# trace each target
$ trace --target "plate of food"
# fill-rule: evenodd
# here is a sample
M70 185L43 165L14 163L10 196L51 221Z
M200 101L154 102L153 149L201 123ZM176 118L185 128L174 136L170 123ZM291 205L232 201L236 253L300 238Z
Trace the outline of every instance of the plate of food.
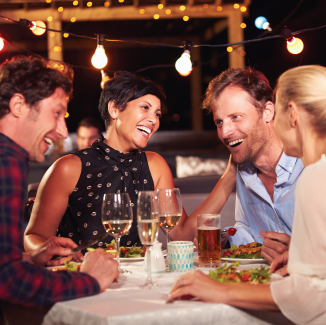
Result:
M262 284L270 283L271 275L269 272L270 269L262 265L258 268L247 269L241 270L237 269L239 262L229 264L225 263L213 271L209 271L209 277L219 282L224 283L241 283Z
M135 247L137 246L127 247L121 246L119 249L119 258L120 262L130 262L143 261L145 256L146 248L144 247ZM106 243L106 247L104 248L104 252L112 254L116 259L117 253L116 246L114 240L112 240L110 244ZM90 251L94 250L94 248L89 248L86 250Z
M232 263L233 262L238 262L241 264L247 264L264 263L268 262L261 255L261 247L262 245L257 242L253 242L246 245L240 245L239 247L236 245L231 245L231 248L222 250L222 256L221 260L224 262Z
M81 262L77 262L71 261L70 262L64 261L64 265L55 266L47 267L47 269L54 271L63 271L61 270L70 271L80 271Z

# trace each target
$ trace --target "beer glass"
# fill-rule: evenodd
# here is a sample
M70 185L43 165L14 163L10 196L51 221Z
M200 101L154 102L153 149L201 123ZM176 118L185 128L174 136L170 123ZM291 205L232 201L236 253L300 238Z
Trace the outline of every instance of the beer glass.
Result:
M202 214L197 216L198 243L198 253L199 263L201 266L205 266L212 267L219 266L221 261L221 241L220 214Z

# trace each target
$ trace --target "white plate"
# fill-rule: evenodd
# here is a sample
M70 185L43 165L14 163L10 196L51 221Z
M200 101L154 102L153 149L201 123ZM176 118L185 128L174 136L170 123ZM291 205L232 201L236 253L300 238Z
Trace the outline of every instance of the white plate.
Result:
M223 253L228 249L223 249L222 252L222 256L221 260L224 262L232 263L237 262L239 262L239 264L263 264L267 263L267 260L263 258L256 259L252 259L234 258L227 258L223 257Z
M144 261L144 257L132 258L124 258L126 257L118 259L121 261L119 262L129 262ZM165 256L167 255L167 250L163 250L162 252L164 257Z

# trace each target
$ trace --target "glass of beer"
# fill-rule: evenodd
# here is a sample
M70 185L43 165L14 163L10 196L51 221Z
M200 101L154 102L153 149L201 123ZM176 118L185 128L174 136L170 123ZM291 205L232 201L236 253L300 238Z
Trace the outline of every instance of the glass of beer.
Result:
M197 216L198 243L198 252L199 264L202 266L215 267L220 265L221 259L221 241L220 214L202 214Z

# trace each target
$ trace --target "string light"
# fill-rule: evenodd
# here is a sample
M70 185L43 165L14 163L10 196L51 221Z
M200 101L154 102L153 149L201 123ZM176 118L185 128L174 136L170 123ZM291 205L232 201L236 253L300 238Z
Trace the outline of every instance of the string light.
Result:
M78 1L76 0L74 2L73 0L73 5L76 6L78 5Z
M64 33L63 36L64 38L68 38L69 37L69 33Z
M171 14L171 10L169 9L168 9L164 12L168 15Z
M245 27L246 29L246 24L245 23L241 23L240 26L240 27L244 29Z
M234 7L235 9L239 9L240 5L236 3L235 2Z
M0 52L4 47L4 42L3 38L0 37Z
M145 13L145 9L140 9L139 12L140 14L144 14Z
M183 19L184 21L188 21L189 20L189 16L184 16Z
M73 23L76 22L76 18L74 17L73 17L69 20Z
M59 12L63 12L63 7L59 7L58 10Z
M195 44L194 42L190 42L188 41L183 43L184 47L184 51L180 58L176 61L175 67L179 74L183 76L189 76L192 70L192 64L190 56L190 52L192 48Z
M158 9L163 9L164 5L163 4L159 4L158 7Z
M222 6L217 6L217 11L222 11L223 7L222 9Z
M110 6L110 2L106 1L104 4L105 7L109 7Z
M32 27L31 25L30 29L33 33L34 34L38 36L43 35L46 31L46 24L42 21L38 20L36 21L32 21Z
M245 6L241 6L240 10L242 11L240 12L246 12L247 8Z
M53 20L52 16L49 16L47 19L47 21L51 22Z
M92 2L87 2L87 6L90 7L92 7L93 3L92 5ZM119 2L120 2L120 1L119 0Z
M104 68L107 64L108 63L108 59L105 53L104 45L104 35L100 34L102 35L97 35L97 47L95 52L91 60L92 64L95 68L100 69Z
M155 14L154 17L154 19L157 19L155 20L159 19L160 15L159 17L159 14Z
M227 52L231 53L233 50L234 49L230 46L227 47Z
M261 16L260 16L255 19L255 25L258 29L262 29L270 31L272 31L272 30L269 23L265 17Z
M304 47L304 45L301 39L293 36L291 31L287 28L284 28L281 34L285 39L287 43L287 50L292 54L298 54L302 52Z
M181 6L180 7L180 11L183 11L187 8L183 5Z

